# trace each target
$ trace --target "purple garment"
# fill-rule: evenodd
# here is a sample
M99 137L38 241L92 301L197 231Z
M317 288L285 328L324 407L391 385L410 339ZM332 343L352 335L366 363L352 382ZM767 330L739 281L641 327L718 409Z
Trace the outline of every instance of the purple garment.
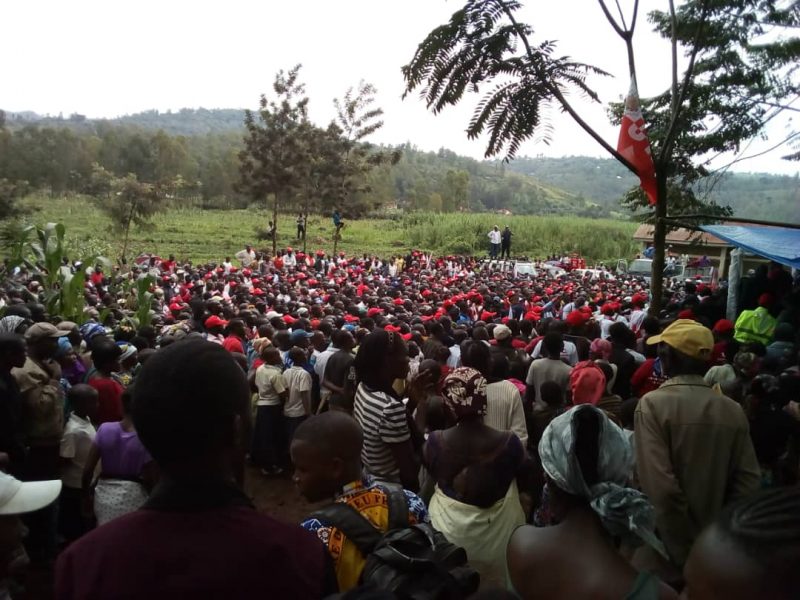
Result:
M62 366L62 377L66 379L71 385L76 385L80 383L84 383L87 370L83 363L79 360L76 360L73 364L66 368Z
M100 451L102 470L102 476L107 478L128 479L138 479L144 465L152 461L152 458L139 439L135 431L127 432L122 429L121 422L108 422L103 424L98 428L94 444Z

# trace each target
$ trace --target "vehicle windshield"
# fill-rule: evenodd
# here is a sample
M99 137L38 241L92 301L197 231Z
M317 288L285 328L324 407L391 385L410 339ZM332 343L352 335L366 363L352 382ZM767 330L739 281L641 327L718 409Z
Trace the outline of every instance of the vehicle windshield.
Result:
M516 272L521 275L534 275L535 271L532 264L516 264Z
M639 259L632 261L629 268L629 272L638 273L650 273L652 268L652 261L643 259Z

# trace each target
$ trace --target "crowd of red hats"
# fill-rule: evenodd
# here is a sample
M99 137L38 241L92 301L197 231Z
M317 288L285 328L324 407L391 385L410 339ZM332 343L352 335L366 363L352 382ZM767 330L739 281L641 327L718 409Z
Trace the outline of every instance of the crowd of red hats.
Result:
M196 265L153 257L129 271L127 277L155 276L154 323L167 329L193 318L192 304L202 299L204 306L219 307L204 327L224 326L226 320L248 308L269 318L280 316L290 328L298 321L313 330L326 316L338 317L357 327L364 319L409 338L411 324L448 316L456 322L506 322L511 319L539 322L544 318L562 315L562 307L580 297L586 301L565 313L568 326L577 327L597 316L621 314L646 307L649 301L648 285L640 278L618 278L603 269L597 274L561 271L559 275L541 267L536 276L514 276L507 263L490 262L463 256L433 256L417 250L383 259L373 256L329 256L322 251L308 254L287 249L272 257L247 254L240 260ZM129 299L110 291L120 286L103 285L126 275L119 271L92 275L88 300L96 310L104 306L116 309L116 318L124 318ZM694 293L710 295L710 291L700 286ZM675 298L684 307L683 298Z

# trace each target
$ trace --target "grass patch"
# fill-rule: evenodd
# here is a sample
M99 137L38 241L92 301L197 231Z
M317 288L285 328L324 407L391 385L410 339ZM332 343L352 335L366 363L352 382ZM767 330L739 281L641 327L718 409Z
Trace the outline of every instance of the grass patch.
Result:
M375 254L386 257L413 248L433 252L438 255L451 254L486 255L488 247L487 232L496 224L501 228L508 224L513 231L512 254L539 257L555 253L579 252L590 261L610 261L633 256L639 246L631 239L637 224L625 221L571 217L501 216L489 214L450 214L412 213L393 219L348 220L338 249L350 254ZM188 259L196 262L217 261L242 249L247 242L264 249L270 247L266 242L257 243L254 234L256 226L264 228L271 215L266 209L251 208L246 210L203 210L195 208L175 208L155 216L152 228L131 230L129 257L145 251L167 256L170 252L180 259ZM40 223L55 221L65 224L70 252L77 256L97 253L116 258L121 248L121 237L111 231L108 220L88 199L80 197L58 198L31 196L22 201L23 206L34 210L25 221ZM319 250L333 251L333 228L330 218L309 217L307 229L307 250ZM278 239L279 247L291 246L302 249L302 243L295 239L295 215L287 214L279 218Z

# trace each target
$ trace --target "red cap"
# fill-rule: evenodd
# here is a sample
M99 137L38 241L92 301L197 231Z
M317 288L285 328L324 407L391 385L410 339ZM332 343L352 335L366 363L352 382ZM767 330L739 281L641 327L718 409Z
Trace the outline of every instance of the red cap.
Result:
M692 310L690 309L683 309L685 310L681 310L678 314L678 319L683 319L694 320L695 316Z
M717 333L723 334L734 330L735 326L733 322L727 319L720 319L714 324L713 331Z
M760 307L770 307L774 301L774 297L769 293L762 293L758 299L758 303Z
M390 332L399 333L401 330L401 328L390 324L387 324L384 328L385 331Z
M401 337L403 340L407 341L411 340L412 336L412 333L408 333L406 334L402 334Z
M393 302L394 304L399 306L404 304L404 300L401 298L395 298Z
M567 324L572 327L578 327L582 325L585 321L585 316L581 311L577 310L572 310L568 315L566 319Z
M224 327L228 325L228 321L222 319L215 315L211 315L213 316L208 317L204 323L205 327L209 329L216 327Z
M367 317L371 318L377 315L382 314L382 310L378 308L373 307L373 308L368 309L367 313Z

